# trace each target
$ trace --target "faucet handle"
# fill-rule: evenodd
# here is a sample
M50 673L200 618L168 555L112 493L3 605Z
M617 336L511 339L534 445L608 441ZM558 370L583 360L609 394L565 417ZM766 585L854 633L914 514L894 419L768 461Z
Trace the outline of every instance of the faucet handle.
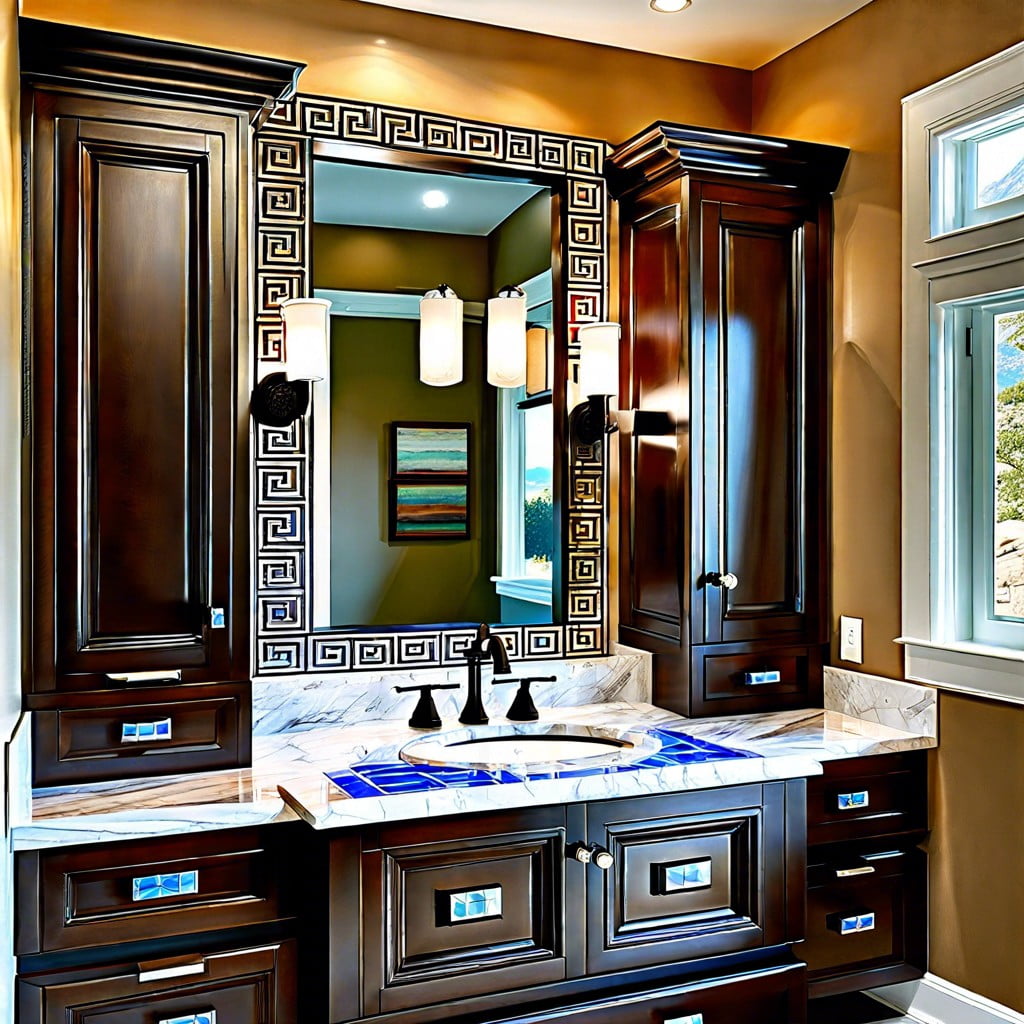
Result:
M540 716L533 701L530 691L530 684L537 682L548 682L557 680L557 675L515 678L493 679L491 685L498 685L519 682L519 689L506 715L507 719L511 721L536 721Z
M441 728L442 722L431 694L435 690L444 690L459 689L458 684L429 684L402 686L395 686L394 690L399 693L417 691L421 694L408 723L411 728L427 730Z

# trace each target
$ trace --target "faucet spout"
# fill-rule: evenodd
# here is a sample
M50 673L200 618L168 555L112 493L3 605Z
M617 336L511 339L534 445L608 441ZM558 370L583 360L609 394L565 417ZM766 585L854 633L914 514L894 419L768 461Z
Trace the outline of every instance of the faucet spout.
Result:
M511 670L505 645L499 637L490 634L490 629L485 623L478 627L476 636L466 649L468 677L467 700L458 720L464 725L480 725L487 724L489 720L482 703L481 666L485 660L491 659L495 674L508 674Z

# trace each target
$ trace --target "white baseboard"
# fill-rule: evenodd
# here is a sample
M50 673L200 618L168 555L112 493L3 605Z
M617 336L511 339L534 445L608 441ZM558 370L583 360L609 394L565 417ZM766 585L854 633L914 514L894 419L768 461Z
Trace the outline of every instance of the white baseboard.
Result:
M869 994L922 1024L1024 1024L1024 1014L1020 1013L932 974L926 974L922 980L875 989Z

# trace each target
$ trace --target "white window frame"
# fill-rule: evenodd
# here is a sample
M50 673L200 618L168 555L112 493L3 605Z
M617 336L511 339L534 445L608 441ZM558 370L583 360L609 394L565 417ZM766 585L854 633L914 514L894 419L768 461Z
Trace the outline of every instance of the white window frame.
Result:
M956 527L954 437L942 405L948 399L950 330L958 310L977 299L1018 290L1024 285L1024 212L950 230L943 211L949 195L943 192L943 140L955 135L959 128L1024 102L1024 42L903 100L903 395L902 584L903 635L897 641L905 645L907 677L956 690L1024 704L1024 648L964 640L957 612L958 595L962 614L963 589L956 584L957 566L952 537Z

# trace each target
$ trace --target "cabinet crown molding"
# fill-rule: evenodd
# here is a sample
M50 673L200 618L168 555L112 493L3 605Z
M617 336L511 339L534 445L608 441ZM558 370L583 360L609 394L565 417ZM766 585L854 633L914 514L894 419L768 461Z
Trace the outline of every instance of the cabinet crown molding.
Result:
M102 88L105 92L117 92L139 97L192 101L245 112L256 128L269 117L278 104L294 96L299 75L305 64L26 18L19 21L21 71L23 79L41 85Z
M837 187L850 151L841 147L734 132L728 132L672 123L656 122L614 149L605 166L613 196L618 199L635 190L661 180L669 180L683 173L701 177L726 178L734 182L790 186L818 193L832 193Z

